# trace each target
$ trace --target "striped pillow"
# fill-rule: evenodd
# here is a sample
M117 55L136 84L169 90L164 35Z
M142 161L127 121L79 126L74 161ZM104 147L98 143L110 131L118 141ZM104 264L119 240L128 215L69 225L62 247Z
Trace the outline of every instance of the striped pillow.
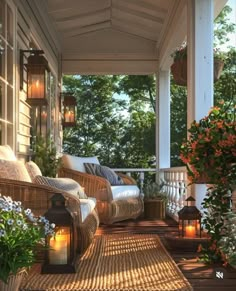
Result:
M37 164L32 161L28 161L30 162L26 162L25 165L26 168L30 176L32 181L33 181L36 176L38 175L42 176L42 173L40 169Z
M67 192L71 194L77 195L82 199L88 198L84 191L84 190L77 182L72 179L68 178L53 178L37 175L34 179L34 183L39 184L45 185L56 188L63 191Z
M106 179L110 182L111 185L123 185L124 183L121 177L118 176L113 170L108 167L97 164L89 163L84 163L85 168L87 173L105 178Z

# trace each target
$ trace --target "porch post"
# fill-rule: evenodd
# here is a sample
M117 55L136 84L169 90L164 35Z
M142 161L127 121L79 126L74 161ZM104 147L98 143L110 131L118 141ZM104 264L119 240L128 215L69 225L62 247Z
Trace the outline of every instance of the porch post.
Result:
M207 115L210 108L213 104L213 29L214 20L213 11L214 4L212 0L188 0L187 5L188 33L187 31L188 46L187 57L188 65L188 78L187 82L188 88L187 120L188 128L193 120L198 120ZM206 185L193 185L191 191L191 195L195 196L196 201L196 205L200 210L202 200L204 199L206 191Z
M164 71L160 70L159 72L157 84L158 96L156 99L157 104L156 105L156 118L157 122L156 131L156 141L157 143L156 152L158 168L170 168L170 71Z

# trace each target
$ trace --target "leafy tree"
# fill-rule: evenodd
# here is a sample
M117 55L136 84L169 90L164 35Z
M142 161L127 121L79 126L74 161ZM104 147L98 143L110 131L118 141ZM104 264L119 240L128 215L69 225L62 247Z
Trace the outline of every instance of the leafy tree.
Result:
M101 162L109 163L111 154L115 146L119 141L121 128L125 122L124 118L122 116L122 109L126 106L126 101L115 99L114 96L114 92L118 89L116 89L118 77L114 76L81 76L77 77L69 76L65 76L63 81L66 91L74 92L77 99L77 124L75 128L65 129L64 132L64 151L74 155L88 156L91 155L98 155Z
M122 92L129 96L131 100L131 103L136 101L136 108L138 104L148 104L153 110L155 113L155 76L153 75L128 75L122 77L120 82L119 83L119 88L118 92Z

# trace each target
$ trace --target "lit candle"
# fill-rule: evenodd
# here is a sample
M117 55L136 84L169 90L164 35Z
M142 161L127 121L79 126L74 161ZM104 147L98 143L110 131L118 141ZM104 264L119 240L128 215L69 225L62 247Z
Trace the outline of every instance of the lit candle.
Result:
M196 234L195 227L191 225L187 225L189 226L186 226L186 237L192 238L195 237Z
M61 231L56 233L55 237L53 237L50 239L50 243L49 258L50 264L67 264L67 244L68 234L63 232L63 230Z

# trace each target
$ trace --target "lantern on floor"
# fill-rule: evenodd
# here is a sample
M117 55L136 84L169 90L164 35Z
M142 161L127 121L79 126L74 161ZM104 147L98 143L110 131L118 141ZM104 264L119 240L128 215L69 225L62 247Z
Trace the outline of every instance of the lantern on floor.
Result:
M55 235L47 239L47 247L45 251L45 262L42 267L42 273L75 273L76 269L75 267L76 259L76 252L77 240L75 224L73 218L72 212L66 207L66 200L63 195L58 193L53 195L51 199L51 207L45 214L45 218L56 225L55 230Z
M179 220L179 234L181 237L188 238L200 238L201 236L201 214L199 210L198 210L196 206L189 206L189 203L196 200L194 198L190 196L185 201L187 202L187 206L185 206L178 212Z
M76 99L75 97L71 95L65 94L64 97L63 106L64 104L64 119L63 126L66 127L72 127L76 125L76 114L77 104Z
M26 53L30 53L30 54L27 60L27 64L24 65L27 69L27 102L31 105L36 105L34 106L43 105L47 105L48 101L47 100L47 82L49 69L48 64L48 62L42 54L44 54L45 53L41 50L28 50L24 51L25 50L21 51L21 62L23 65L23 54Z

